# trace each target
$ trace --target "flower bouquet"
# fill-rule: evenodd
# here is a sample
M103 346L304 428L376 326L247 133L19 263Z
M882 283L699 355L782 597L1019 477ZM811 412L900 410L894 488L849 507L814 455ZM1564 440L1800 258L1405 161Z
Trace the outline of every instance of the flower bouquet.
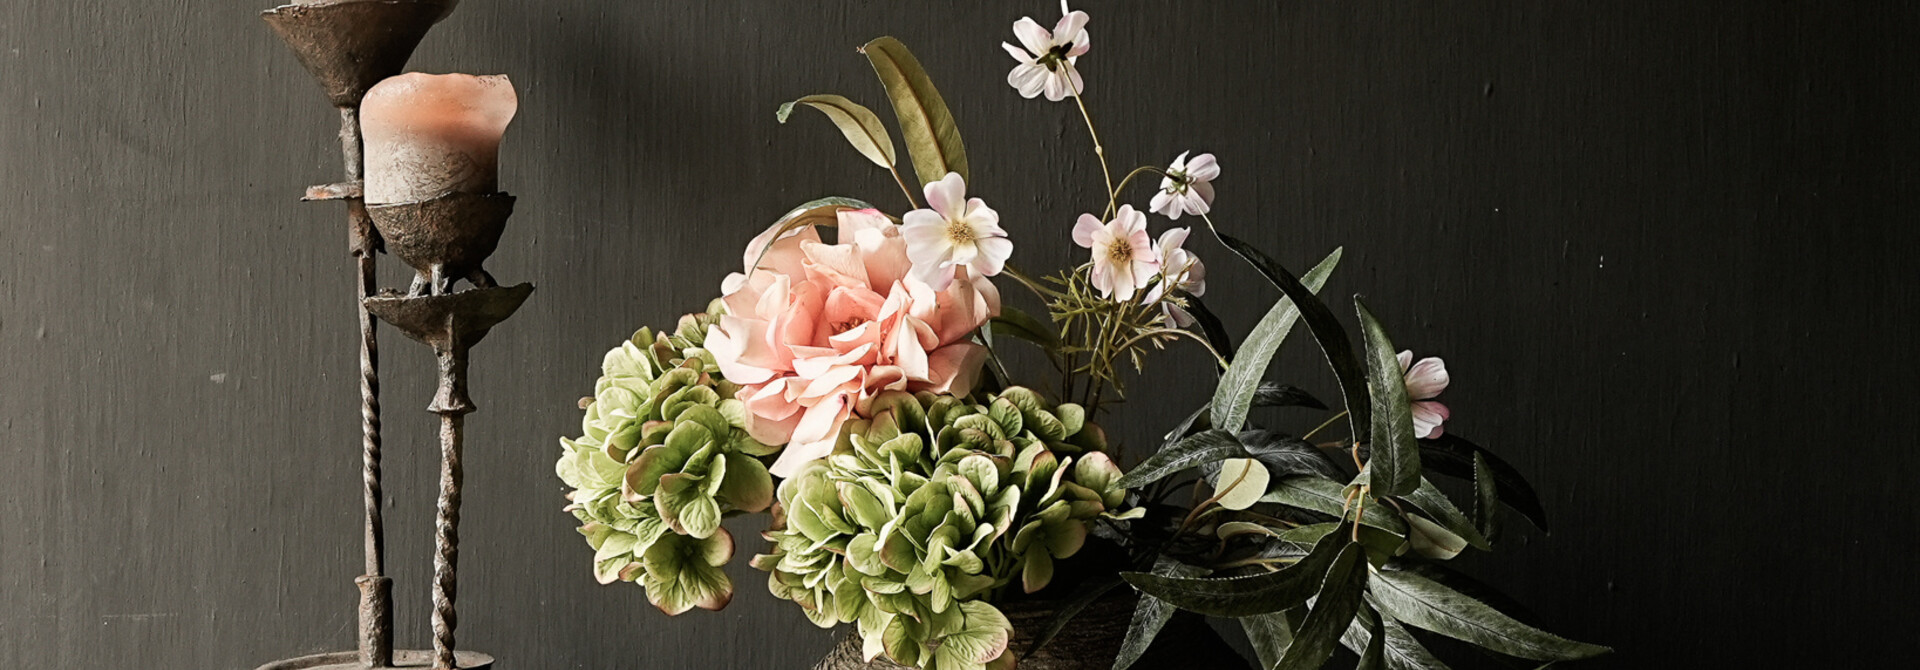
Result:
M897 217L858 199L828 198L798 206L751 239L717 298L667 331L642 330L606 355L578 437L565 440L557 469L602 583L636 582L666 615L727 606L735 589L724 569L737 549L724 518L766 513L765 545L750 563L768 574L767 588L823 627L852 627L832 667L999 668L1129 668L1180 612L1238 620L1263 668L1318 668L1343 644L1368 668L1445 668L1427 646L1446 637L1508 657L1548 663L1597 656L1607 648L1560 639L1486 605L1483 590L1440 564L1468 549L1490 550L1504 505L1544 530L1540 500L1513 467L1444 428L1450 412L1435 399L1450 381L1440 358L1413 359L1357 298L1358 341L1316 294L1341 259L1338 248L1302 276L1218 227L1208 216L1221 168L1212 154L1183 154L1168 165L1136 168L1115 183L1086 104L1077 60L1088 52L1087 14L1066 9L1052 31L1027 17L1016 23L1009 82L1023 97L1072 102L1091 134L1107 195L1070 226L1020 226L1021 239L1086 247L1088 262L1039 276L1009 264L1016 247L997 210L967 192L969 162L953 116L922 65L899 41L884 36L862 47L896 113L917 188L907 182L890 131L871 110L839 95L809 95L779 108L782 123L800 106L821 112L867 160L892 173L908 206ZM1215 392L1159 440L1109 436L1099 425L1154 350L1177 344L1205 349L1218 364ZM1208 287L1190 226L1150 234L1149 214L1203 223L1205 233L1268 280L1279 294L1273 306L1237 344L1200 300ZM1279 345L1302 323L1338 378L1338 412L1302 389L1264 380ZM1327 412L1298 433L1250 421L1255 408ZM1004 353L1035 346L1052 369L1017 370ZM1125 200L1141 175L1160 177L1145 212ZM1458 479L1474 500L1463 511L1429 476ZM1114 626L1087 621L1099 611L1119 612ZM1035 307L1026 312L1003 300L1003 290ZM1082 649L1052 653L1069 636Z

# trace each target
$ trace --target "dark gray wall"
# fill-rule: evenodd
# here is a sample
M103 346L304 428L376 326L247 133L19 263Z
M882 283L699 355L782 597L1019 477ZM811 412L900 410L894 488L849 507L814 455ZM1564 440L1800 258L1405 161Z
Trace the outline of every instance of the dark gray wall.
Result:
M1082 64L1111 155L1122 165L1165 161L1184 149L1216 151L1224 164L1217 220L1301 269L1338 244L1349 252L1329 294L1365 293L1402 343L1449 360L1456 431L1490 445L1536 479L1558 527L1470 565L1567 635L1620 647L1611 667L1684 666L1717 658L1775 667L1905 658L1900 599L1920 593L1910 562L1916 546L1913 272L1915 10L1886 3L1198 3L1090 3L1095 48ZM279 657L349 646L359 537L354 332L340 209L296 202L301 187L337 176L334 116L305 74L254 15L263 3L7 0L0 16L0 667L246 668ZM1003 82L1010 22L1026 13L1054 17L1050 2L901 4L469 0L421 46L416 69L510 73L523 95L501 182L522 198L493 272L541 286L529 305L476 351L459 638L517 668L800 667L830 642L741 565L739 597L725 613L665 619L633 587L597 588L550 466L603 350L633 330L702 306L748 236L790 205L827 193L898 202L886 175L863 164L819 118L776 126L774 106L805 93L841 92L879 107L883 98L853 46L888 32L915 47L945 90L970 145L976 191L999 207L1029 269L1068 262L1071 217L1094 205L1099 176L1071 107L1021 100ZM424 645L433 458L428 352L386 331L391 553L406 644ZM1156 361L1116 432L1137 444L1205 397L1202 360L1184 351ZM1214 307L1243 330L1275 296L1215 245L1197 245L1213 267ZM1278 375L1329 390L1308 343L1295 340Z

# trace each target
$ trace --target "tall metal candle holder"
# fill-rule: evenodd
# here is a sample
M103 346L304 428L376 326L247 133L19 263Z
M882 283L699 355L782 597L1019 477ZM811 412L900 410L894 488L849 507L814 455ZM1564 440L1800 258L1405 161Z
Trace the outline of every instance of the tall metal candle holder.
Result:
M512 195L451 194L423 202L368 208L362 199L363 159L359 106L371 86L400 72L425 34L457 5L459 0L307 0L263 12L263 18L320 84L339 113L345 181L307 188L305 200L342 200L348 204L349 251L356 263L356 310L360 327L365 574L355 580L360 592L358 650L314 655L264 664L259 670L335 670L433 667L437 670L483 670L493 665L490 655L454 651L457 534L462 474L461 458L463 417L475 409L465 390L468 348L515 311L534 289L530 284L498 288L480 265L493 252L512 208ZM377 341L374 315L433 347L440 360L440 388L428 411L441 415L441 480L437 508L432 651L394 651L392 640L392 580L385 575ZM377 252L390 250L421 273L409 294L375 293ZM451 293L452 279L469 278L475 288Z

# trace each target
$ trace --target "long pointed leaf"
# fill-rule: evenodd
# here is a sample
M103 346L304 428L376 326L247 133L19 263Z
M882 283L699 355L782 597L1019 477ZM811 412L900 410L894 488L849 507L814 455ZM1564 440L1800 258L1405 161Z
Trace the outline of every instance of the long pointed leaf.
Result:
M1113 665L1113 670L1127 670L1149 649L1153 640L1176 612L1176 607L1164 601L1143 593L1130 622L1128 631ZM1196 577L1205 573L1204 569L1180 563L1164 556L1159 556L1153 570L1154 574L1169 577Z
M1498 535L1499 527L1499 504L1498 485L1484 455L1477 453L1473 454L1474 467L1474 480L1476 497L1475 512L1476 523L1480 532L1489 543L1493 542Z
M1285 268L1250 244L1220 232L1209 224L1209 228L1221 243L1254 267L1299 307L1301 316L1318 343L1341 387L1354 441L1366 442L1370 428L1370 405L1365 383L1365 373L1345 331L1330 309Z
M878 117L869 109L842 96L829 94L807 96L781 105L776 114L777 121L784 124L789 117L795 105L804 105L822 112L837 127L852 146L861 154L880 167L890 169L897 163L897 156L892 139Z
M1236 432L1243 426L1249 412L1254 393L1280 346L1300 318L1301 312L1292 299L1283 295L1257 324L1243 342L1242 347L1220 379L1212 399L1211 421L1214 427ZM1342 256L1342 250L1336 249L1301 279L1306 290L1318 293Z
M1312 476L1285 477L1272 485L1268 494L1260 501L1277 503L1339 517L1345 515L1343 487L1339 483ZM1408 530L1404 521L1387 510L1380 509L1385 505L1368 505L1362 513L1361 523L1403 537L1407 534Z
M1550 532L1544 508L1533 488L1518 470L1488 450L1451 433L1446 433L1440 437L1420 440L1423 467L1435 472L1460 479L1470 479L1474 477L1473 459L1476 454L1481 455L1498 489L1500 502L1519 513L1543 532Z
M1285 612L1273 613L1243 617L1239 620L1259 662L1259 667L1263 670L1274 667L1294 640Z
M1219 355L1229 360L1235 358L1235 347L1222 322L1215 314L1211 312L1199 298L1182 292L1181 294L1187 302L1187 310L1201 328L1204 336ZM1219 368L1216 361L1216 371L1225 371Z
M1459 536L1473 546L1484 551L1491 551L1491 545L1474 524L1430 481L1423 478L1415 491L1402 499L1417 507L1449 531Z
M1374 639L1371 631L1374 622L1378 622L1385 638L1385 664L1391 670L1450 670L1448 666L1437 658L1399 624L1389 617L1382 616L1371 608L1363 608L1342 639L1342 645L1360 655Z
M1234 435L1221 430L1208 430L1183 439L1173 445L1154 454L1119 480L1115 485L1124 488L1134 488L1157 481L1182 470L1230 458L1251 458L1252 456Z
M1326 662L1345 630L1349 627L1362 603L1369 571L1365 548L1357 544L1348 544L1328 569L1312 608L1285 654L1274 670L1311 670L1319 668Z
M1387 670L1385 647L1387 637L1384 633L1381 622L1381 618L1375 615L1365 624L1370 638L1360 651L1360 660L1355 670ZM1349 622L1349 631L1353 624L1361 623L1361 617L1357 617ZM1360 609L1364 612L1364 606Z
M1607 647L1568 640L1524 624L1477 600L1409 570L1380 570L1369 589L1383 613L1409 625L1468 642L1503 654L1536 661L1558 661L1588 658L1610 652Z
M753 267L757 268L760 261L773 243L786 236L788 232L809 226L832 226L837 224L837 214L844 210L874 209L871 204L857 199L835 196L829 196L804 203L790 210L777 219L773 227L779 228L779 232L770 238L766 247L762 248L757 256Z
M1252 398L1251 407L1300 407L1323 410L1327 408L1325 404L1307 392L1296 387L1276 382L1261 382L1256 389ZM1210 418L1212 405L1210 403L1191 413L1172 430L1165 434L1162 449L1170 446L1188 435L1195 429L1205 429L1213 426Z
M1413 426L1411 403L1396 355L1397 351L1381 325L1362 301L1356 298L1355 303L1365 342L1367 377L1372 409L1372 435L1368 463L1371 489L1376 496L1404 496L1412 493L1421 485L1419 447Z
M1359 552L1360 547L1349 542L1350 526L1344 523L1336 531L1323 536L1310 553L1295 564L1278 571L1249 577L1207 578L1181 578L1134 572L1122 573L1122 577L1143 593L1187 610L1210 616L1239 617L1283 611L1304 603L1322 588L1322 577L1348 546Z
M941 95L915 56L894 37L880 37L861 47L887 90L917 175L922 184L942 179L948 172L958 173L964 180L971 181L965 148L951 114Z

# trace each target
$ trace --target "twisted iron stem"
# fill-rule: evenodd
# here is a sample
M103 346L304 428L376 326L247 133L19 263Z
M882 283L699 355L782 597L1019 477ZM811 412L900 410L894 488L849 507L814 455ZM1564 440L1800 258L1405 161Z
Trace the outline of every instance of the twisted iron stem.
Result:
M349 199L349 247L357 265L355 293L360 335L359 359L361 395L365 569L358 582L361 586L360 619L360 653L362 663L368 667L383 667L392 664L390 580L384 576L384 532L381 508L381 435L376 322L360 300L375 294L377 253L380 243L362 199ZM340 137L347 181L360 181L363 176L363 150L358 108L342 107Z
M458 530L463 472L462 457L462 430L465 413L457 410L442 413L441 433L442 463L436 525L436 550L432 596L433 608L432 619L436 670L456 670L454 630L457 625L455 603L457 584Z

